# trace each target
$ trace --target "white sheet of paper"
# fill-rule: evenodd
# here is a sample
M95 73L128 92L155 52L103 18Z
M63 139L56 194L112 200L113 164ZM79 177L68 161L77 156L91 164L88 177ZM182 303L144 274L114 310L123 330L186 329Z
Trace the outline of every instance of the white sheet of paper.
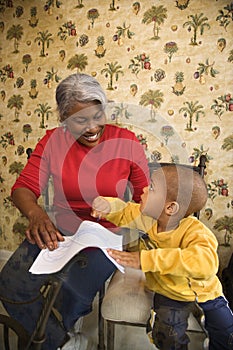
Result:
M61 270L69 260L73 257L80 251L88 247L97 247L101 249L104 253L115 265L120 271L124 273L124 267L118 264L107 252L107 248L122 250L122 236L113 233L101 225L95 222L87 221L83 221L79 227L76 233L72 236L65 236L65 241L59 242L59 246L56 250L51 251L47 249L43 249L39 254L29 270L32 274L48 274L57 272Z

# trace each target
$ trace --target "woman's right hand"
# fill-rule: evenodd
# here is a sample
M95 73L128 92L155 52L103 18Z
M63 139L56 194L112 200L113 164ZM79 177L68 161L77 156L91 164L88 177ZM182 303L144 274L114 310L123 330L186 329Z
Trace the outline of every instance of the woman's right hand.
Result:
M50 219L47 213L38 205L35 205L28 215L29 224L27 229L25 233L28 241L33 244L37 244L39 248L43 249L47 247L50 251L58 248L58 241L64 241L64 238L58 230Z
M26 188L18 188L13 191L12 196L12 200L15 205L21 212L24 215L28 218L29 224L25 234L28 241L33 244L37 244L40 249L48 248L49 250L53 250L57 248L59 241L64 241L64 238L58 230L50 219L47 213L38 205L36 196L32 191Z

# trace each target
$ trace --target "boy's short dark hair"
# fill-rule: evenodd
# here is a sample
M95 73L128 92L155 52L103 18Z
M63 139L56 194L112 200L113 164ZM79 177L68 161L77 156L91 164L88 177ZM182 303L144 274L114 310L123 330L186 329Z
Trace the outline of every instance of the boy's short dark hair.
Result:
M167 197L166 195L168 201L175 201L179 204L182 216L187 216L193 213L201 210L204 206L206 202L208 197L207 192L207 188L205 182L199 173L192 168L184 165L175 164L171 164L162 167L158 169L163 177L163 181L166 185Z

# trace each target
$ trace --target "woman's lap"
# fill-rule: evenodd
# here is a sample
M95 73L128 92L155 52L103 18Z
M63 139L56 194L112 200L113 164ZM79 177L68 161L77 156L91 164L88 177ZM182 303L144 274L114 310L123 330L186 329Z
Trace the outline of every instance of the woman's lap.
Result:
M67 331L69 330L80 316L84 315L91 311L94 297L105 281L114 271L115 267L99 248L87 248L78 254L85 257L86 263L75 262L71 267L65 277L58 300L56 303L56 307L63 317L63 322ZM2 269L0 276L0 295L8 299L18 302L22 301L26 302L35 298L39 293L40 288L46 281L50 275L33 275L28 270L39 253L40 249L35 245L30 244L25 240L14 253ZM32 333L37 318L40 312L42 305L42 301L40 297L38 300L32 303L21 305L5 303L3 304L10 315L21 323L29 333ZM66 332L65 331L62 324L57 321L54 317L50 317L47 327L47 336L50 341L50 345L44 345L43 349L51 349L58 347ZM65 274L61 274L63 280ZM53 333L55 336L53 340Z
M29 272L29 269L35 259L39 253L40 249L35 245L30 244L25 240L17 249L6 263L3 268L0 275L0 294L13 300L18 301L26 301L31 299L31 295L33 298L38 292L42 283L49 277L45 275L34 275Z
M64 324L66 329L70 329L78 318L87 314L92 310L92 303L97 293L102 287L104 283L111 275L115 270L115 266L105 255L100 249L92 248L88 248L80 252L78 256L84 258L78 262L70 267L69 273L62 287L58 300L58 304L62 306L56 305L61 312Z

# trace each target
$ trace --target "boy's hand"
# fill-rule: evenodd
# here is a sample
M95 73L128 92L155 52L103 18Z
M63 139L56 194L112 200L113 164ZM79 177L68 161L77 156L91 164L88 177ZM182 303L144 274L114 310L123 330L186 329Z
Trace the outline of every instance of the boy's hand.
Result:
M140 269L141 268L140 261L140 255L139 251L134 252L130 252L120 251L112 249L107 249L107 251L112 258L118 263L123 266L126 266L131 267L136 269Z
M95 198L92 204L92 210L91 215L96 218L101 219L101 217L106 215L110 213L111 209L111 205L110 204L107 200L100 196Z

